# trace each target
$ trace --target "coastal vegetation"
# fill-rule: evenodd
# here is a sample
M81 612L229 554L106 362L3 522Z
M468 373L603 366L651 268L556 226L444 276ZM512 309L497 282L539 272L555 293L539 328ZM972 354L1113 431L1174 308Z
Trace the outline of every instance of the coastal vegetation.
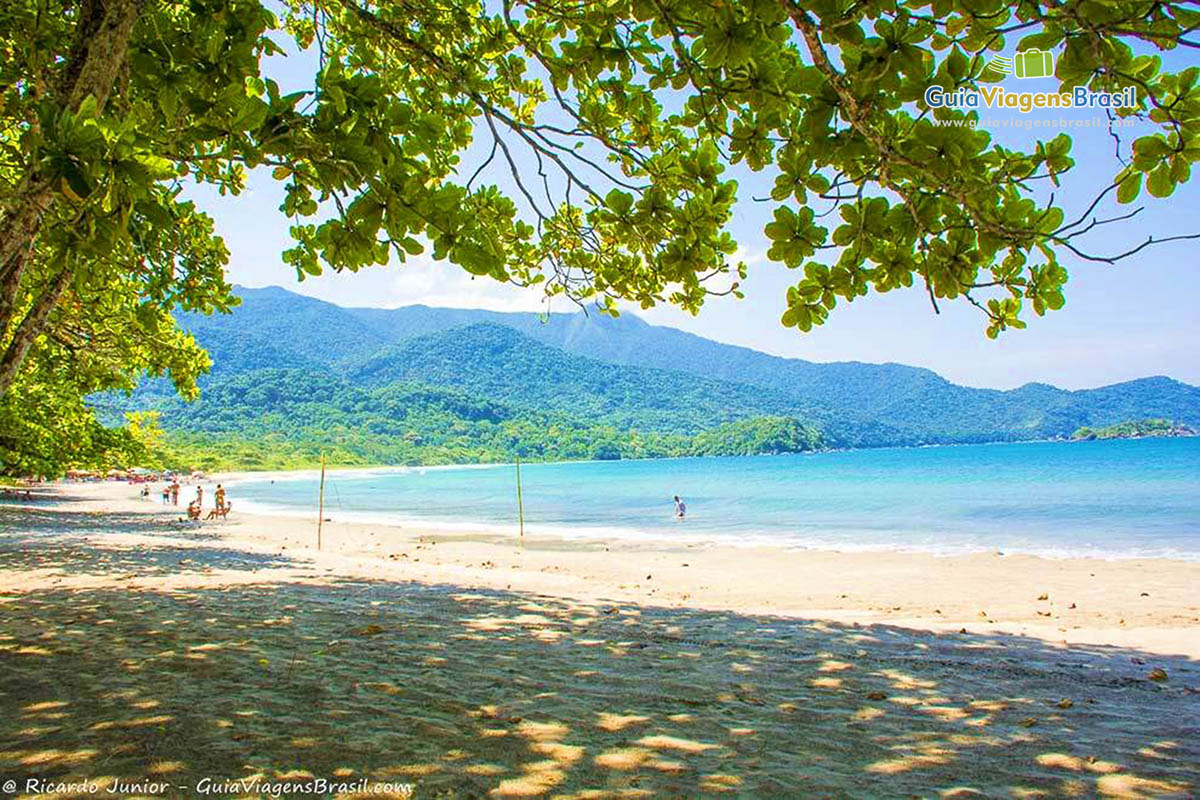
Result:
M733 455L811 451L824 446L820 433L796 418L759 416L730 422L701 431L683 432L655 427L651 418L639 418L647 427L620 427L602 418L576 417L483 399L454 388L400 382L373 389L354 387L343 380L295 369L256 370L215 384L196 405L183 404L167 395L153 414L166 433L146 446L141 460L147 467L181 469L281 469L311 467L325 457L328 463L344 466L386 464L451 464L505 462L518 457L528 461L648 458L706 455ZM141 430L156 428L143 423Z
M178 431L167 437L159 447L147 451L141 462L158 469L219 471L242 470L282 470L312 468L324 458L329 466L419 465L510 463L518 457L526 461L601 460L809 452L821 448L820 434L797 420L782 418L752 418L694 436L642 433L564 420L518 419L498 424L480 421L453 420L447 430L438 426L428 437L409 429L401 436L387 436L363 427L300 428L289 433L271 431L225 434ZM433 415L412 421L428 431L430 421L447 422L445 418Z
M1129 438L1184 436L1197 436L1196 430L1190 426L1165 419L1145 419L1124 422L1095 429L1086 426L1078 429L1070 436L1074 440L1087 440Z
M239 289L243 303L228 316L183 315L180 322L217 361L212 373L201 380L202 396L190 404L179 399L167 381L151 381L130 396L112 393L92 398L102 417L116 426L129 413L155 412L164 436L146 447L156 466L253 469L311 467L322 458L341 465L466 463L523 460L602 459L799 452L817 449L1066 438L1076 429L1159 415L1200 425L1200 389L1158 377L1075 393L1037 384L1004 393L957 386L928 371L899 365L820 364L777 358L647 324L628 314L618 320L566 314L539 321L538 316L416 307L392 310L343 308L275 289ZM707 367L713 364L734 365L735 371ZM677 369L663 369L662 353Z
M210 357L175 321L177 312L223 313L237 303L223 271L230 256L211 218L184 193L198 183L220 197L242 192L255 171L281 184L292 243L282 257L300 279L329 269L352 272L425 254L481 277L523 285L613 314L622 300L644 308L668 303L696 313L711 294L738 294L748 270L729 231L744 171L761 172L772 188L763 202L769 261L795 271L780 323L803 331L822 324L837 306L867 294L914 287L936 307L953 302L977 308L989 337L1063 305L1067 273L1061 254L1113 263L1157 242L1196 235L1166 231L1112 255L1087 250L1088 232L1133 215L1091 216L1101 201L1167 196L1188 180L1199 154L1198 67L1173 71L1148 50L1190 46L1198 12L1187 2L1055 4L899 1L852 4L570 3L414 3L227 0L85 0L48 12L37 0L15 0L0 15L0 431L6 466L52 471L74 461L101 461L113 447L84 398L97 392L128 390L146 375L167 377L181 397L193 398ZM1068 134L1014 150L964 122L964 111L925 106L927 88L951 92L1000 80L987 66L992 53L1014 48L1063 49L1055 65L1059 89L1113 92L1136 86L1138 106L1112 113L1143 118L1146 134L1122 144L1084 216L1069 219L1052 189L1074 165ZM272 73L273 56L307 50L315 67L298 91L288 91Z

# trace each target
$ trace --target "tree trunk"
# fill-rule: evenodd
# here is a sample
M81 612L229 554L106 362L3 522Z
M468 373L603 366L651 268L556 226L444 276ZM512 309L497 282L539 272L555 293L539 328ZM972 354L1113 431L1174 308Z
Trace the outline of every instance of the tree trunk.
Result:
M12 335L0 358L0 398L7 391L15 378L22 362L36 338L45 330L50 314L56 306L70 283L74 273L68 259L64 257L62 269L45 289L17 326Z
M34 199L33 203L27 200L12 220L12 225L4 228L0 240L0 343L10 326L11 316L15 309L21 279L31 257L39 220L45 208Z
M98 112L102 112L126 61L131 33L146 0L84 0L80 7L73 46L56 93L60 108L76 110L89 95L96 99ZM0 215L0 343L5 341L14 323L13 314L20 304L21 282L32 259L36 258L35 247L46 214L57 200L56 189L51 178L31 171L22 181L4 213ZM0 398L11 384L29 346L19 346L17 339L18 330L13 332L0 363Z

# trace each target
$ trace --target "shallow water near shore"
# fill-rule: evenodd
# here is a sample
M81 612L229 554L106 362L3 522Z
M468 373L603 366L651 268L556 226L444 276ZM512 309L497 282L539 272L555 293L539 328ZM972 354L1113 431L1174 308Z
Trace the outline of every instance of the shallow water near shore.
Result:
M1049 442L835 452L817 454L522 465L526 532L571 536L670 539L847 550L893 549L946 553L999 550L1049 556L1164 557L1200 560L1200 437L1065 443ZM337 520L428 524L512 533L517 525L515 471L511 464L482 467L397 469L329 473L325 497L327 515ZM285 513L310 513L316 509L317 478L310 473L300 476L242 480L234 486L235 495L251 507ZM671 516L673 494L681 494L688 503L688 518L681 524Z

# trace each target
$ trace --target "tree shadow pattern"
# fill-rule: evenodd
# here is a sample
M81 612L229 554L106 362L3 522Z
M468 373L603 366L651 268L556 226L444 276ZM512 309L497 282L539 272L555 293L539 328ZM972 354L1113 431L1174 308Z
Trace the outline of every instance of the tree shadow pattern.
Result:
M223 569L254 570L287 560L217 549L153 547L113 555L69 537L31 535L28 530L0 533L0 780L166 781L166 796L190 797L201 778L301 781L309 777L410 782L415 797L925 797L1196 796L1200 758L1200 665L1190 660L1104 647L1058 648L1040 640L1005 635L929 634L885 626L861 626L716 612L580 603L558 598L388 582L271 580L221 589L4 591L3 574L51 565L91 574L192 568L196 562ZM1167 671L1165 682L1147 679L1154 667Z

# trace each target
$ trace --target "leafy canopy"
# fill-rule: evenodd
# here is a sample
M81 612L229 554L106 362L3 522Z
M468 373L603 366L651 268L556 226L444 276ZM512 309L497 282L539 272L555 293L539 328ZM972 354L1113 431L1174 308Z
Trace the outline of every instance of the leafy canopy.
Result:
M1039 202L1038 182L1055 184L1072 167L1071 140L1065 133L1021 153L995 144L985 130L935 123L966 115L925 107L924 92L931 85L950 91L995 79L985 68L991 53L1033 47L1062 51L1056 74L1062 91L1078 86L1110 93L1134 85L1140 108L1116 113L1144 117L1160 130L1132 144L1131 158L1097 187L1098 201L1115 191L1121 203L1134 201L1142 185L1159 198L1190 178L1190 164L1199 157L1197 68L1164 73L1159 57L1137 52L1200 46L1188 37L1200 21L1192 4L1149 2L1008 3L997 0L910 2L639 0L579 4L538 0L452 5L341 0L327 5L291 4L285 25L303 43L321 47L326 66L318 82L317 118L343 136L344 159L335 166L313 159L276 172L289 181L288 211L316 215L327 197L341 212L331 221L298 224L289 260L302 273L316 273L323 263L351 269L420 250L419 234L431 239L435 256L500 280L535 283L577 299L635 300L645 307L665 301L696 311L715 284L734 293L746 267L728 263L736 245L726 231L738 194L727 168L736 164L775 176L765 233L772 243L768 258L803 273L789 293L783 324L806 330L823 322L838 300L915 285L923 286L933 301L961 298L987 313L990 336L1021 322L1025 304L1039 315L1064 305L1062 252L1106 261L1083 250L1076 238L1106 220L1068 220L1052 198Z
M1142 190L1162 198L1188 179L1198 154L1196 67L1167 72L1152 51L1195 46L1200 14L1191 3L1112 0L1004 3L999 0L747 0L655 0L443 2L439 0L290 0L270 5L250 0L9 0L0 11L0 398L19 417L18 396L54 393L64 396L131 385L142 372L171 374L181 392L190 394L208 359L171 321L172 310L224 311L234 303L222 271L229 255L209 219L181 195L190 181L240 193L251 170L266 169L284 186L294 245L283 256L301 276L399 261L425 250L470 272L615 309L616 300L699 309L707 295L737 291L747 267L729 262L737 246L727 230L739 193L730 166L765 172L775 180L764 214L772 259L798 271L782 322L805 331L823 322L839 300L909 286L923 287L933 301L964 299L986 312L989 336L1063 304L1063 252L1110 262L1122 256L1092 255L1077 237L1108 221L1092 216L1106 196L1132 203ZM1062 88L1137 89L1140 115L1158 131L1135 140L1087 213L1073 221L1037 188L1072 168L1071 138L1061 135L1021 152L998 146L984 130L934 124L963 113L925 108L923 94L931 84L950 90L989 80L983 68L991 53L1033 46L1058 52L1055 74ZM318 53L311 91L284 93L264 61L294 43ZM63 371L64 358L90 362L82 377Z

